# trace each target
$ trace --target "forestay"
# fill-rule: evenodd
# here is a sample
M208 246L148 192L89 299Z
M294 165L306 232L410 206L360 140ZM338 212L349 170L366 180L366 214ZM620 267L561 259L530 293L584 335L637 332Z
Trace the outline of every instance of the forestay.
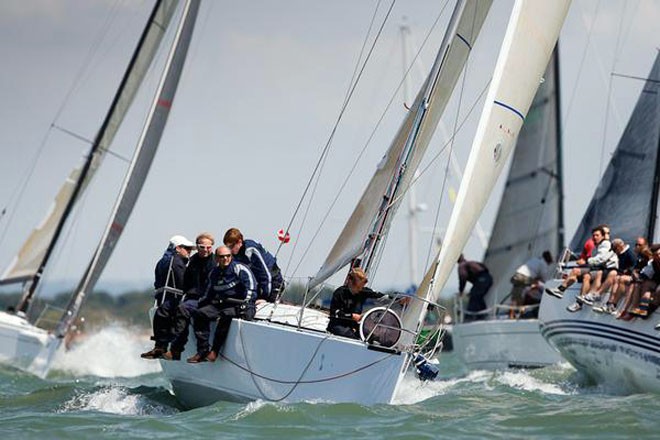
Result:
M468 238L516 141L517 137L555 45L570 3L569 0L542 2L531 0L518 0L514 6L479 123L459 192L436 264L432 264L433 275L429 288L424 291L418 289L417 296L434 300L438 297ZM426 311L414 303L404 315L404 328L414 331L423 323Z
M458 3L432 69L397 134L381 162L331 251L317 274L310 282L310 288L319 284L363 253L378 240L383 239L405 192L408 188L421 159L425 152L481 28L492 2L488 0L471 0Z

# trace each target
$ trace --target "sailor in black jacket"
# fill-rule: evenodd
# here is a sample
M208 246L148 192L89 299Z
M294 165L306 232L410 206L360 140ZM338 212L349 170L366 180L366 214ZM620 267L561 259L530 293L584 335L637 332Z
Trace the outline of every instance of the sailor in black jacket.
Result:
M213 252L214 238L211 234L206 232L199 234L196 238L197 253L192 256L185 271L183 279L183 286L184 296L182 301L179 305L174 320L174 339L171 344L170 351L165 354L164 358L168 360L179 360L182 353L188 340L192 311L198 308L198 301L205 293L208 287L210 274L216 264Z
M337 335L358 339L359 337L359 322L362 316L363 305L368 298L382 298L384 294L365 287L368 281L365 272L360 268L353 268L349 274L345 285L336 289L333 294L330 307L330 317L327 331Z

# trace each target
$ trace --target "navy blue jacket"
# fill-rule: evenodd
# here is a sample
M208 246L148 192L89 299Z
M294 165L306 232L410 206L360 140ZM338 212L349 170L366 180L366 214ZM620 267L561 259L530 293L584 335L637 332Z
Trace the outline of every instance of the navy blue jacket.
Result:
M245 239L242 246L239 251L234 257L234 261L242 262L249 267L254 275L258 286L258 293L260 298L269 298L272 290L272 274L271 272L276 265L276 258L271 254L259 243L253 240Z
M184 283L184 273L189 260L176 253L175 248L171 246L166 249L166 250L161 258L158 262L155 268L155 275L154 288L159 289L166 286L179 289L183 289ZM170 270L170 263L171 265L171 273Z
M637 263L637 259L633 251L628 246L625 251L618 255L618 272L621 273L630 274Z
M230 264L224 268L217 266L210 273L209 283L204 302L211 302L228 298L246 300L253 303L256 299L256 281L250 269L245 265L232 259Z

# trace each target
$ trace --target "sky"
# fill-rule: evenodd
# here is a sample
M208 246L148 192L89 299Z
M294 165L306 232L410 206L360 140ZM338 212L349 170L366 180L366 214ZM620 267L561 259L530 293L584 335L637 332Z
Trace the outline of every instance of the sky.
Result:
M313 169L340 113L375 10L375 24L367 41L369 46L390 5L390 1L204 1L172 111L150 174L123 235L100 283L120 281L142 289L152 282L153 267L174 234L190 237L209 230L220 242L226 228L236 227L274 252L279 244L275 233L289 223ZM58 187L90 146L79 138L92 139L100 125L151 8L151 1L5 0L0 3L0 156L0 209L0 271L6 267L32 228L43 218ZM407 84L416 93L434 58L454 2L423 0L396 1L335 134L310 206L304 204L292 230L293 241L280 249L278 259L287 276L302 278L313 275L324 260L406 112L401 84L404 70L402 23L411 29L405 45L410 53L420 52ZM626 123L643 83L611 74L645 77L660 46L660 1L574 0L560 37L566 224L568 240L576 227ZM439 154L457 120L465 121L452 146L460 167L465 164L483 102L477 100L490 78L513 2L498 0L493 6L462 78L423 163L424 173L414 188L417 201L428 208L418 214L418 279L434 247L433 230L441 232L448 221L451 206L441 188L448 154ZM103 231L155 89L165 53L160 53L113 145L112 150L77 208L45 281L78 280ZM393 225L378 271L371 277L375 288L404 288L410 281L408 233L405 202ZM480 222L487 234L492 226L502 185L497 186ZM365 151L332 211L329 207L365 144ZM481 259L484 251L476 237L465 248L467 258ZM458 179L453 172L448 181L457 189ZM373 139L366 143L381 118Z

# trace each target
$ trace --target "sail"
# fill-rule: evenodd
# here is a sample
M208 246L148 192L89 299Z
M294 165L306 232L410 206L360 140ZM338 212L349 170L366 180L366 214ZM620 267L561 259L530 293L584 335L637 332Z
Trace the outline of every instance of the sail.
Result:
M376 234L381 238L386 234L395 212L401 200L401 195L408 187L435 130L487 14L491 4L490 0L470 0L457 3L452 20L453 25L448 28L432 70L422 87L388 150L378 166L375 173L336 242L316 276L310 282L310 288L322 282L363 252L376 223L381 225ZM397 189L393 192L388 190L394 183ZM390 205L383 213L383 204Z
M153 59L171 19L177 4L177 0L163 0L156 4L141 39L130 63L100 131L90 152L91 157L84 158L90 162L82 182L78 183L84 167L81 165L72 170L60 189L45 217L26 240L0 279L0 284L21 282L34 278L45 258L49 249L53 247L58 230L66 219L65 214L78 184L77 198L83 192L99 167L141 84Z
M576 251L581 250L585 242L591 234L591 229L599 224L604 223L610 225L612 238L618 237L629 243L633 243L638 236L648 237L649 243L658 238L655 229L657 206L659 146L660 138L660 55L658 55L641 92L632 114L597 188L570 244L570 248Z
M556 257L562 246L561 231L563 227L561 191L560 130L557 50L555 50L544 76L544 81L538 89L518 137L511 164L484 261L494 280L488 300L494 304L500 303L511 289L510 278L518 267L532 257L539 257L547 249Z
M531 0L517 0L514 6L496 65L458 195L437 260L438 264L431 268L434 272L431 285L426 291L418 290L416 295L436 301L476 222L509 155L514 148L517 137L555 45L570 3L569 0L542 2ZM405 312L403 322L404 328L414 331L422 324L426 311L414 301L412 307Z
M149 114L116 203L110 221L86 271L71 299L57 329L57 335L61 337L65 335L77 315L86 295L92 291L111 255L129 218L144 183L157 150L175 95L190 43L199 7L199 0L187 0L183 12L163 74Z

